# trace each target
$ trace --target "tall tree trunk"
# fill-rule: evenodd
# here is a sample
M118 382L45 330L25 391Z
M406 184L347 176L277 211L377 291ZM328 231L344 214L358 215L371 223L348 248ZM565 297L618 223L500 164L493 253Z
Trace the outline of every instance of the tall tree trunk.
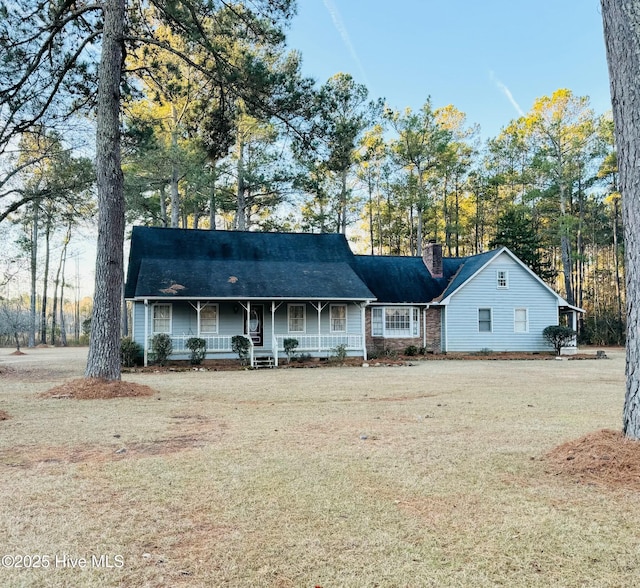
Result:
M571 245L569 235L569 229L566 223L568 219L566 200L566 188L561 178L560 183L560 210L561 216L560 220L561 226L560 225L561 235L560 241L561 249L561 256L564 278L565 293L566 299L569 304L574 305L575 303L571 278L572 278L572 264Z
M209 230L216 230L216 219L217 201L216 184L215 186L217 172L216 169L216 164L212 163L213 174L212 175L212 183L211 192L209 200Z
M172 161L171 170L172 170L170 186L171 206L171 227L176 229L179 225L180 211L180 201L178 185L179 179L179 168L177 160L178 152L178 132L177 128L178 122L178 116L176 107L172 104L172 117L173 127L171 135L171 143Z
M605 40L609 70L618 160L625 242L627 314L626 363L626 392L623 411L623 431L626 436L640 440L640 216L640 170L637 163L640 159L640 85L637 80L640 69L640 0L601 0Z
M30 304L30 318L28 342L28 347L32 348L35 347L36 320L37 276L37 265L38 233L39 211L40 206L38 198L33 201L33 220L31 241L30 262L31 281Z
M55 345L56 337L58 302L58 291L60 284L60 277L66 254L66 241L62 249L54 281L53 301L52 318L51 345ZM63 303L62 298L61 296L60 306L62 309ZM63 281L64 283L64 276Z
M120 146L120 90L123 56L123 41L125 10L125 0L105 0L104 6L102 49L100 64L97 100L96 139L96 158L98 213L98 228L94 300L89 351L85 376L110 380L119 380L121 375L120 352L121 295L123 282L124 206L124 190Z
M348 170L344 168L341 172L341 189L339 207L339 232L346 235L347 223L347 180Z
M47 344L47 325L48 285L50 262L50 241L52 218L50 209L47 214L47 217L45 233L45 262L43 279L42 292L40 338L40 342L43 346Z
M64 297L65 275L66 261L67 257L68 245L70 238L70 232L71 228L69 227L64 243L62 257L62 267L61 269L62 279L60 287L60 336L61 346L67 347L66 326L64 308Z
M163 182L159 188L160 212L162 226L167 227L168 225L167 207L166 198L166 188Z
M237 181L237 194L235 225L236 230L241 231L245 231L245 211L246 207L245 196L244 165L243 155L244 153L244 144L241 138L239 136L238 141Z

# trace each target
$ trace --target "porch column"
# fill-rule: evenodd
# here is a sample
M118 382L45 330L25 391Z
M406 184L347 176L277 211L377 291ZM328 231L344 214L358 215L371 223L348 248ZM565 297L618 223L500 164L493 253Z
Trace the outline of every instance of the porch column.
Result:
M319 300L317 308L318 322L318 352L321 353L322 351L321 336L321 322L322 302L320 301Z
M147 367L148 363L148 336L149 314L149 303L148 299L144 299L145 314L144 321L144 341L143 345L144 353L144 366Z
M200 338L200 322L201 306L201 302L197 300L196 314L197 312L197 337Z
M250 366L253 367L254 365L254 346L251 337L250 321L251 319L251 303L249 299L247 302L246 329L246 334L249 339L250 343Z
M360 306L361 308L361 332L363 348L363 360L367 362L367 357L366 334L366 304L362 302Z
M271 306L271 342L272 350L274 357L275 367L278 367L278 355L277 342L275 338L275 312L276 308L275 305L275 301L272 301Z

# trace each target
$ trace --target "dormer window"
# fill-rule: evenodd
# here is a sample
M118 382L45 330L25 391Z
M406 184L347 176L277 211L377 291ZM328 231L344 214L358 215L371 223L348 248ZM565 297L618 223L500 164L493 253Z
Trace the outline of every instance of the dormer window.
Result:
M508 271L504 270L498 270L497 273L497 288L500 289L507 289L508 287Z

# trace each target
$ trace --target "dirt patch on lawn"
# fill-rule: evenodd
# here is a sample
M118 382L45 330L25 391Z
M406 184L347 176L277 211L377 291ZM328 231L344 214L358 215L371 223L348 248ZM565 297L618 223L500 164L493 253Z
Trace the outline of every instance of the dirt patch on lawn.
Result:
M0 421L8 420L10 417L9 413L3 410L0 410Z
M550 451L544 458L549 464L551 473L571 479L578 483L602 485L614 489L628 489L640 491L640 442L627 438L619 431L604 429L565 443Z
M95 378L78 378L70 381L39 394L38 398L68 399L107 399L129 397L147 397L158 393L149 386L123 381L112 381Z

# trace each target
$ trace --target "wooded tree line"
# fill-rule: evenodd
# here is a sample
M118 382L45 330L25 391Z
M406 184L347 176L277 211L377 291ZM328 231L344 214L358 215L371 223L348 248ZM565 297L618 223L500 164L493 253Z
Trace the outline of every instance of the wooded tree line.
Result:
M572 303L588 310L581 328L583 339L594 344L622 343L624 291L623 245L613 128L610 114L594 114L587 99L564 89L537 100L528 114L508 123L497 137L481 143L479 129L452 105L436 108L428 98L420 110L395 111L380 101L369 100L367 89L347 74L337 74L308 96L307 115L299 120L296 134L273 120L261 120L239 110L227 136L227 151L212 157L201 134L205 120L192 124L200 103L190 103L187 89L181 95L162 93L161 88L176 88L170 76L132 104L125 119L128 141L124 164L129 221L163 226L239 230L273 230L347 233L361 251L384 255L420 255L423 242L431 238L442 242L449 256L469 255L505 244Z
M300 55L287 49L284 28L295 6L288 0L264 0L259 2L127 3L119 44L123 48L121 150L127 221L184 228L342 232L348 234L362 253L420 256L423 244L431 238L443 243L447 255L464 256L506 244L571 303L588 310L581 332L585 341L600 344L622 342L624 290L623 244L612 117L606 113L593 113L588 100L565 89L538 99L526 115L509 122L497 137L482 142L479 129L452 105L436 107L427 96L420 110L398 110L370 97L367 88L347 74L338 74L320 85L300 75ZM63 256L53 266L38 267L39 251L56 234L61 243L72 236L74 224L95 215L95 174L89 159L78 156L72 124L96 111L97 61L88 47L103 36L102 7L65 4L46 14L31 0L13 4L0 3L0 44L7 56L0 66L0 222L17 222L24 228L23 243L32 256L33 294L37 274L46 285L50 271L59 274ZM118 182L113 177L96 181L107 188Z

